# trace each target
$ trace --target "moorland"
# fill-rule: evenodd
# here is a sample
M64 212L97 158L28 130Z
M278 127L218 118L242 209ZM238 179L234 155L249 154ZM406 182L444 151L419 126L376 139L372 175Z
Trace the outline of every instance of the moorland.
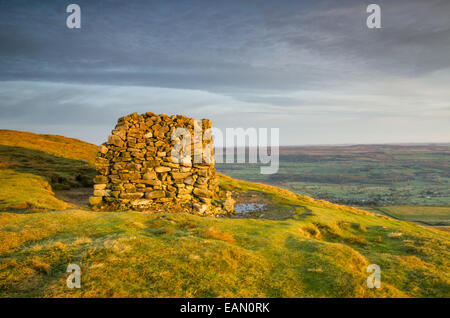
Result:
M218 176L219 185L225 190L233 191L237 207L254 205L256 209L230 217L203 217L184 213L126 212L96 212L89 208L82 199L92 192L90 179L95 172L92 164L97 146L61 136L43 135L12 131L0 131L0 297L450 297L449 265L450 255L450 233L357 208L316 199L271 185L238 180L222 174ZM78 264L81 269L81 288L67 288L67 264ZM370 263L381 267L381 289L369 288L366 283Z

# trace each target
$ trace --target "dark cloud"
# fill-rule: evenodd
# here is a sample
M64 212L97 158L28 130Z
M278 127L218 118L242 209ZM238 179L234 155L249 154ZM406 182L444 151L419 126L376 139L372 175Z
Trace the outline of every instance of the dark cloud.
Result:
M244 85L252 89L284 89L307 88L334 84L343 78L338 74L350 72L355 76L372 70L403 74L422 73L449 67L448 53L450 46L448 15L450 5L449 1L381 1L383 30L370 30L364 25L367 14L359 1L323 2L299 1L151 1L147 2L133 1L124 2L112 1L78 1L82 9L82 29L70 30L65 27L65 3L51 1L43 2L34 1L2 2L0 14L2 22L0 36L2 43L0 54L2 58L0 79L35 79L57 81L84 82L88 79L101 83L193 88L217 91L222 89L229 91Z
M82 10L82 29L70 30L65 25L67 1L0 1L0 124L28 126L37 121L43 126L64 124L74 132L76 125L89 127L110 126L119 115L137 110L160 109L164 112L203 112L220 123L225 119L255 126L269 124L268 117L278 115L284 118L286 129L295 130L295 124L283 116L314 116L345 117L359 111L358 119L377 118L398 118L405 109L405 102L413 105L414 113L404 117L418 116L417 103L421 102L424 108L445 110L447 95L442 92L450 65L450 25L448 17L450 2L438 0L423 1L419 0L378 1L382 9L382 29L372 31L366 27L366 5L357 0L337 1L277 1L271 0L187 1L98 1L76 0ZM155 87L176 89L172 92L180 97L179 106L169 98L172 91L157 92L166 97L158 99L142 93L142 89ZM437 87L437 94L422 96L418 90L426 88L430 91ZM192 96L184 90L196 90L194 102L181 96ZM221 107L207 107L208 103L217 103ZM166 110L155 102L167 103ZM92 86L99 90L98 95L92 90ZM107 104L113 94L115 101ZM243 118L233 116L238 111ZM415 79L424 79L418 85ZM132 94L142 94L140 99Z

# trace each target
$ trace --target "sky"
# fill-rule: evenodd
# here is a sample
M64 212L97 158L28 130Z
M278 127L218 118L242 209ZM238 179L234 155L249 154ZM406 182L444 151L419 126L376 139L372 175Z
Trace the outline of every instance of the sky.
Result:
M12 129L69 136L98 144L105 142L119 117L135 112L181 114L197 118L210 118L216 128L279 128L281 145L435 142L450 142L450 0L332 1L242 0L130 1L8 1L0 0L0 129ZM66 6L73 2L81 7L81 29L69 29L66 25ZM367 6L375 2L381 6L381 29L370 29L366 26Z

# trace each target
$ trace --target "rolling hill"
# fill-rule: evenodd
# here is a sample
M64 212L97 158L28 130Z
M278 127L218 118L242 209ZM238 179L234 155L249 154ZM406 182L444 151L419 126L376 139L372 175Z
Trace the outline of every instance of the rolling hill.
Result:
M220 187L234 192L238 207L250 207L251 212L225 218L205 217L173 213L116 212L95 212L81 205L76 206L54 196L54 188L72 189L89 185L89 179L94 172L92 165L97 146L64 137L0 130L0 297L450 297L450 234L366 211L315 199L272 186L242 181L219 174ZM82 285L80 289L70 289L66 286L67 266L72 263L81 265ZM366 286L368 264L378 264L381 269L381 289L371 289Z

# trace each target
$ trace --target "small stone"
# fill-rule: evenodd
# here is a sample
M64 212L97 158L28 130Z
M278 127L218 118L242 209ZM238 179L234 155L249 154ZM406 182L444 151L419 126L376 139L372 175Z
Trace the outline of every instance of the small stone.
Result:
M110 196L115 198L119 198L121 192L119 191L111 191Z
M102 190L106 189L107 184L94 184L94 190Z
M150 180L141 180L142 183L148 185L156 186L160 186L161 185L161 181L157 179L152 179Z
M161 173L171 171L171 168L167 167L159 166L160 167L156 167L155 170L156 172Z
M192 176L187 177L184 181L184 183L188 185L192 185L194 182L194 180Z
M123 186L126 191L131 193L136 191L136 188L134 184L128 183L129 184L124 184L124 186Z
M168 162L161 162L161 165L173 168L178 168L180 167L179 164Z
M96 206L100 205L103 201L103 198L102 197L92 196L89 199L89 204L92 206Z
M98 148L98 151L103 154L106 154L108 152L108 148L104 145L100 145Z
M124 184L113 184L111 187L112 190L117 191L123 191L125 189L123 185Z
M108 183L108 178L105 176L101 175L97 175L93 180L94 183L99 184L104 184Z
M190 167L192 166L192 162L190 157L185 157L181 159L181 164L186 167Z
M149 168L159 167L157 166L159 165L158 161L154 160L148 160L144 163L144 167Z
M205 177L199 177L196 182L197 184L201 185L207 182L209 180Z
M172 172L171 174L174 180L175 179L183 179L187 177L191 173L187 172Z
M151 200L143 199L136 199L138 200L134 200L130 201L130 204L133 206L147 206L151 204L152 202Z
M193 193L197 196L200 197L211 197L212 195L212 194L209 190L205 189L195 188L194 189Z
M234 207L235 201L233 199L229 198L228 199L227 198L223 204L223 208L226 212L231 213L235 212L234 211Z
M108 144L110 144L114 145L118 147L123 147L125 145L123 141L119 136L115 135L110 135L108 140Z
M126 133L125 129L121 128L120 129L116 129L112 131L112 134L117 136L121 138L123 140L127 139L126 138Z
M160 190L156 190L156 191L147 192L145 195L145 198L148 199L162 198L165 197L165 192Z
M111 191L112 190L94 190L94 196L98 197L109 196Z
M157 177L155 172L153 171L149 172L148 172L144 174L142 178L145 180L149 180L156 179Z
M137 193L122 193L120 194L120 198L127 199L138 199L143 197L144 195L144 193L139 193L135 192Z
M208 209L208 206L205 204L194 203L193 206L195 212L202 214Z

